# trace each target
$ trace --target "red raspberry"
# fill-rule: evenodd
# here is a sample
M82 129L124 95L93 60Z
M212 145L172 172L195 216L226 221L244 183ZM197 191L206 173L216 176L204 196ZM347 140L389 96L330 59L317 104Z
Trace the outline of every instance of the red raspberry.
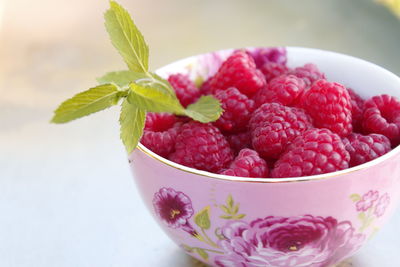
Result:
M303 79L306 83L307 87L311 85L316 81L320 79L325 79L325 75L319 70L315 64L309 63L307 64L306 64L302 67L298 67L293 70L292 74L293 74L298 77Z
M385 135L391 142L393 147L400 143L400 103L397 98L387 95L378 95L380 96L375 96L367 100L364 105L363 120L362 125L365 132L370 133L376 133Z
M240 150L244 149L245 148L251 148L251 136L250 132L241 132L243 133L234 134L226 136L226 138L232 149L235 153L236 154L238 154Z
M232 87L226 90L218 90L215 95L216 98L220 100L222 107L224 111L220 118L214 123L221 131L226 132L239 132L245 130L250 119L251 115L254 110L254 101L250 99L244 94L240 93L238 89Z
M181 124L174 115L165 113L147 113L144 131L143 135L141 139L141 143L155 153L163 157L167 157L174 149L176 137L177 137Z
M169 159L175 162L186 166L217 173L227 166L233 159L233 153L226 139L216 127L211 124L204 124L192 121L182 126L176 139L175 148L175 152L170 155Z
M221 174L233 176L246 177L259 178L263 178L268 177L269 170L266 161L259 157L258 153L256 151L249 149L243 149L230 165L229 168L221 172Z
M381 156L385 154L391 150L391 145L390 141L386 136L379 134L373 134L365 135L354 133L343 139L343 142L347 151L349 152L350 156L350 167L356 166L365 163Z
M349 88L347 89L351 99L352 111L352 117L353 131L361 132L362 130L362 120L363 112L364 100L356 93L353 90Z
M282 75L271 80L268 85L264 88L258 91L254 98L257 107L265 103L276 102L286 106L290 106L296 103L300 94L305 88L305 82L301 79L293 75Z
M283 152L286 147L293 139L304 131L312 126L310 118L301 109L284 106L278 103L265 103L255 111L251 120L250 121L250 126L252 138L252 143L253 147L262 157L276 159Z
M318 80L307 90L302 94L300 102L301 105L312 118L315 126L319 128L326 128L341 136L346 136L352 132L352 114L351 109L352 109L350 96L346 88L342 85L338 83L329 82L325 80Z
M185 107L189 106L188 105L193 103L198 99L200 95L200 91L196 86L193 81L190 80L189 76L181 74L177 73L179 74L174 74L169 76L168 80L171 85L174 89L177 96L181 104Z
M272 177L280 178L289 177L297 177L321 174L332 172L348 168L349 166L350 156L346 149L342 141L338 135L333 133L327 129L318 129L314 128L306 131L301 135L294 139L292 143L281 156L275 164L274 168L272 171Z
M224 90L230 87L235 87L242 93L246 95L251 96L261 88L265 86L266 82L264 76L256 67L253 58L248 55L245 51L239 50L241 51L235 51L222 65L219 69L217 73L212 77L209 86L211 87L213 92L220 90Z
M289 72L289 68L285 65L277 63L271 62L266 62L262 67L261 65L260 70L264 75L265 77L267 82L273 79L274 78L284 74L286 74Z
M283 47L265 47L261 48L257 48L253 51L248 53L253 57L257 67L258 68L262 67L265 63L275 63L283 65L286 65L287 59L287 52L285 48Z
M200 87L200 91L201 95L211 95L212 93L212 88L210 86L211 78L208 78L208 79L204 81Z

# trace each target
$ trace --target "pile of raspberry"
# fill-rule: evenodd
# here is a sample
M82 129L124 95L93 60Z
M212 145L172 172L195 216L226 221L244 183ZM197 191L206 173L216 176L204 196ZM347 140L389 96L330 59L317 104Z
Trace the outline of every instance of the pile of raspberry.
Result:
M328 81L323 73L312 63L291 69L287 65L286 49L282 48L261 48L250 51L244 50L234 51L222 64L216 73L209 78L198 88L187 75L179 74L170 75L168 80L175 90L178 98L185 107L196 101L200 96L211 94L220 101L224 112L216 122L204 124L170 114L148 113L145 128L141 143L154 152L177 163L190 167L215 173L234 176L261 178L271 177L276 178L308 176L338 171L370 161L385 154L400 143L400 101L394 97L387 95L379 95L365 100L351 89L339 83Z

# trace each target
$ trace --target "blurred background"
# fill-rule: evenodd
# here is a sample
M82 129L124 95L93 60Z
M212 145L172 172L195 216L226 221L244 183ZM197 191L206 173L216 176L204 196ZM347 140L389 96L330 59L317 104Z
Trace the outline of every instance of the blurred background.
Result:
M108 7L107 0L0 0L0 266L182 266L194 266L198 264L182 254L164 235L154 223L142 204L130 175L124 149L119 140L117 116L118 108L65 125L52 125L48 123L57 104L76 93L95 85L95 78L108 71L125 69L125 65L109 41L103 25L103 13ZM400 75L400 19L400 0L382 0L378 2L371 0L254 0L250 1L230 0L174 0L166 1L144 0L119 0L131 13L150 46L150 62L153 69L186 56L226 48L250 46L301 46L325 49L345 53L371 61ZM400 231L395 225L400 223L400 209L389 224L366 249L351 261L353 266L390 267L395 262L400 245Z

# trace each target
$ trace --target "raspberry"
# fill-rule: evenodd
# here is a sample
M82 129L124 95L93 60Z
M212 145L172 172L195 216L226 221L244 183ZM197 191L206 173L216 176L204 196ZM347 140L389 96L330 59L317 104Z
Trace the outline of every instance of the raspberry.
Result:
M352 132L352 114L351 109L352 109L350 96L346 88L342 85L337 83L329 82L325 80L318 80L307 90L301 96L300 104L312 118L315 126L319 128L326 128L341 136L346 136Z
M226 136L226 138L232 149L235 153L236 154L238 154L240 150L244 149L245 148L251 148L251 136L250 132L241 132L243 133L234 134Z
M391 141L393 147L400 143L400 103L397 98L387 95L379 95L367 100L364 105L363 119L362 123L363 129L366 133L376 133L384 135Z
M174 89L177 96L181 104L185 107L193 103L198 99L200 95L200 91L199 90L193 82L189 78L189 76L181 74L177 73L179 74L174 74L169 76L168 80L171 85Z
M259 157L258 153L256 151L249 149L244 149L239 152L239 154L230 165L229 168L221 172L221 174L233 176L247 177L258 178L263 178L268 176L269 170L266 161Z
M207 124L192 121L182 126L176 139L175 148L175 152L170 155L169 159L175 162L186 166L217 173L227 166L233 159L233 153L226 139L216 127L209 123Z
M257 107L265 103L276 102L286 106L290 106L296 103L298 98L301 93L305 88L305 82L301 79L293 75L282 75L270 81L268 85L264 88L258 91L254 98Z
M145 127L143 135L141 139L141 143L155 153L163 157L167 157L174 149L176 137L177 137L181 123L178 121L174 115L165 113L148 113L146 117Z
M266 85L266 82L264 76L256 67L253 58L249 56L246 52L241 50L239 51L235 51L222 65L219 69L217 73L211 78L209 85L214 93L217 90L224 90L230 87L235 87L242 93L246 95L250 96Z
M284 74L286 74L289 72L289 68L285 65L277 63L272 62L268 62L266 63L260 67L260 71L264 74L265 77L267 82L273 79L274 78Z
M390 141L386 136L379 134L373 134L365 135L354 133L343 139L343 142L347 151L349 152L350 156L350 167L356 166L365 163L381 156L385 154L391 150L391 145Z
M253 113L253 117L250 121L250 125L253 147L262 157L275 159L279 157L286 147L293 139L304 131L312 126L310 118L300 109L291 107L287 107L277 103L265 103Z
M247 96L240 93L238 89L232 87L226 90L218 90L214 96L221 101L221 105L224 111L220 118L214 123L221 131L228 132L239 132L245 130L250 119L251 115L254 110L254 101L248 98Z
M251 52L249 52L250 54L253 58L256 64L257 68L263 67L262 66L266 63L276 63L282 65L286 65L287 59L287 53L285 48L283 47L269 47L264 48L258 48Z
M201 95L211 95L212 93L212 88L210 86L211 78L208 78L208 79L204 81L200 87L200 91Z
M298 67L293 70L292 73L293 74L298 77L303 79L306 83L307 86L311 86L314 82L320 79L325 79L325 75L319 70L315 64L309 63L307 64L306 64L302 67Z
M287 177L297 177L327 173L336 171L348 168L350 159L350 155L345 148L345 146L339 136L326 129L317 129L313 128L306 131L301 135L295 138L292 143L281 156L275 164L274 168L272 171L272 177L280 178Z
M352 117L353 131L355 131L360 132L362 129L362 125L361 127L363 112L364 100L356 93L351 89L347 88L349 94L351 99L352 113Z

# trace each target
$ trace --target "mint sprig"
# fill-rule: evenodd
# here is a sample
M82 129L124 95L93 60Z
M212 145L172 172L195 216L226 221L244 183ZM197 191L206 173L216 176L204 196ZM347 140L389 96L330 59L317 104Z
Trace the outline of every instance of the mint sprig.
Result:
M127 95L126 91L119 90L117 86L112 84L104 84L90 89L86 91L80 93L76 95L72 98L65 101L55 110L55 114L52 119L52 123L65 123L78 118L83 117L110 107L117 104L119 99Z
M104 16L106 29L109 34L112 43L119 52L130 69L135 72L141 72L146 73L148 69L149 48L145 41L143 36L134 23L130 15L124 8L114 1L110 1L110 9L106 11Z
M203 96L197 102L190 105L185 109L180 103L171 85L164 79L149 71L148 67L149 49L143 36L134 23L130 15L124 8L114 1L110 1L110 7L105 13L105 26L112 42L128 66L129 70L110 72L97 79L100 85L78 94L62 103L55 111L51 123L65 123L75 119L83 117L115 105L122 101L120 119L120 136L128 153L135 149L143 133L146 112L166 112L188 116L195 120L205 123L217 120L223 112L219 101L211 96Z

